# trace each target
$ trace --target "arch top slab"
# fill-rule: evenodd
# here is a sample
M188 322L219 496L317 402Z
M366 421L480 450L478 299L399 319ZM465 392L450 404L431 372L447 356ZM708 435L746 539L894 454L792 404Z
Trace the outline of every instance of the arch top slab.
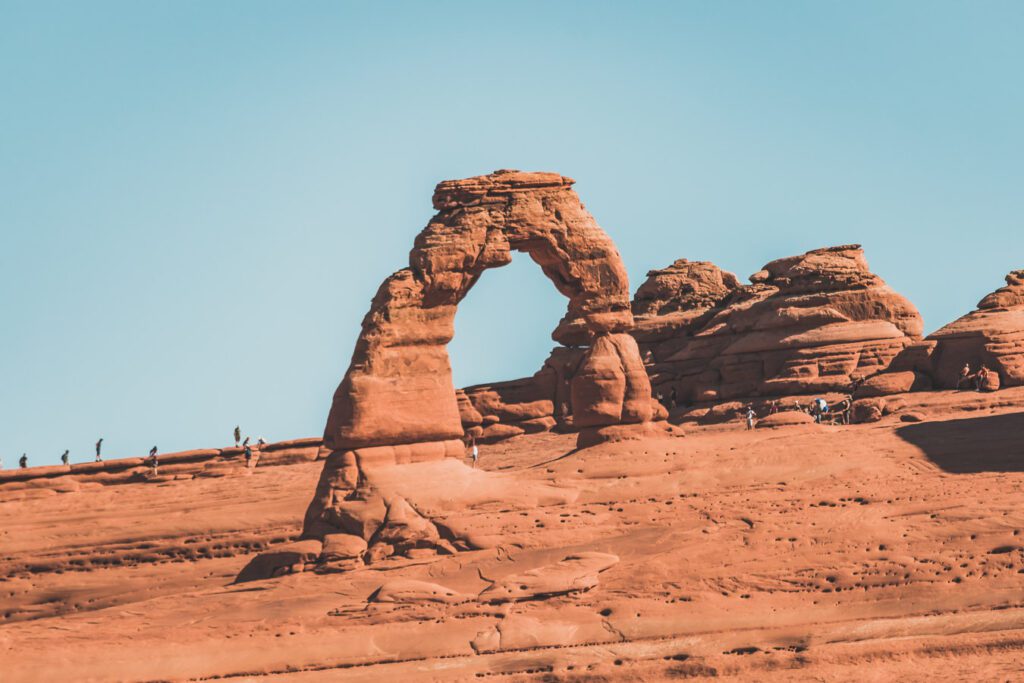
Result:
M614 243L588 212L572 188L573 180L555 173L502 170L483 176L441 182L434 191L433 204L437 212L415 239L407 267L393 274L381 285L365 318L348 372L335 393L324 442L333 451L459 439L463 434L446 346L453 336L456 307L486 269L509 264L513 251L527 252L568 301L567 313L552 336L563 345L592 347L599 338L625 333L633 327L627 273ZM650 401L650 389L634 343L604 344L606 355L630 380L633 395L621 399L633 406ZM607 421L640 421L635 410L603 410L599 414L632 416ZM593 372L595 383L605 381L600 367ZM597 395L582 388L578 396Z

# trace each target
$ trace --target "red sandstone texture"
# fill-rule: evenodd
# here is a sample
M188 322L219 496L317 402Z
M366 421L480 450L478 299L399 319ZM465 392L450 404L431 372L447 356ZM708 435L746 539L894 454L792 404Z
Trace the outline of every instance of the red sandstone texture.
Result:
M1015 271L972 312L924 339L917 310L869 270L859 246L833 247L771 262L746 285L710 263L681 260L651 274L632 299L619 255L561 175L504 171L437 186L434 218L417 238L407 267L384 281L365 319L350 367L335 396L324 438L268 444L248 467L238 447L163 454L157 475L140 458L0 472L0 672L4 681L272 678L282 680L654 680L707 677L746 680L1013 680L1023 677L1024 471L1019 447L1024 408L1024 271ZM558 345L534 377L454 390L446 351L456 306L485 269L508 264L512 251L527 251L570 302L553 336ZM851 412L855 425L817 424L803 411L776 410L810 395L840 398L864 378ZM959 385L962 365L992 370L975 391L915 391ZM672 417L681 427L664 428L665 409L651 399L651 380L662 398L684 404ZM467 463L462 437L468 433L484 445L479 467ZM754 431L731 423L749 402L761 408ZM300 514L317 468L321 474L312 503Z
M627 274L615 247L571 189L573 181L557 174L499 171L490 175L439 183L432 199L438 212L416 238L407 266L383 282L364 320L348 372L336 391L324 436L329 455L306 516L305 537L322 540L339 533L360 537L368 544L368 556L415 556L473 548L471 540L442 532L401 499L390 499L374 486L372 468L462 456L465 432L490 440L553 427L556 399L584 445L614 439L656 436L658 430L650 424L665 414L651 398L650 384L634 339L627 334L633 325ZM465 394L455 392L446 346L453 336L456 307L485 270L509 264L513 251L527 252L568 301L567 313L552 335L557 342L578 347L571 375L564 373L550 396L529 396L516 410L519 426L487 422ZM244 578L256 578L286 570L293 558L289 555L278 559L262 557L244 572ZM324 559L321 569L327 571L335 564ZM345 557L343 565L348 568L355 559Z
M859 393L862 397L878 396L932 388L943 389L976 388L975 375L983 366L989 371L980 388L987 391L1024 384L1024 270L1016 270L1005 276L1006 285L986 296L978 304L977 309L946 325L901 353L883 373L869 379ZM971 369L968 378L961 377L965 365Z
M848 392L858 380L884 369L899 352L921 337L923 323L915 307L871 272L858 244L820 249L770 262L745 285L710 263L679 260L667 269L652 271L635 296L633 308L637 323L633 332L645 357L655 390L666 400L674 395L679 404L700 406L718 402Z
M0 678L6 683L37 681L249 680L308 681L796 680L1019 680L1024 672L1024 573L1024 469L1020 448L1024 386L991 393L932 391L900 395L903 407L873 424L842 426L800 424L748 431L738 425L688 426L679 438L613 442L577 450L575 434L541 433L483 446L478 467L456 458L370 468L373 485L391 505L381 513L388 544L410 544L409 555L367 556L364 539L348 534L302 543L302 510L322 463L304 460L249 470L233 455L223 462L226 477L189 476L106 485L75 473L0 483ZM272 580L235 583L238 572L261 550L288 556L290 573ZM441 538L466 538L473 547L455 554L414 552L435 528ZM342 569L321 574L321 556Z
M461 439L464 433L445 346L453 338L456 306L486 269L509 264L513 250L527 252L569 302L567 314L552 336L564 344L585 345L607 358L610 343L619 357L616 368L606 364L601 372L611 373L612 384L602 385L596 376L580 385L572 411L586 416L582 422L591 427L651 420L650 390L635 348L624 334L633 326L627 275L612 241L598 226L571 188L573 181L556 174L500 171L490 175L439 184L433 198L437 213L415 240L409 265L384 281L365 318L348 373L336 392L325 434L325 445L335 451ZM614 397L601 389L607 385Z

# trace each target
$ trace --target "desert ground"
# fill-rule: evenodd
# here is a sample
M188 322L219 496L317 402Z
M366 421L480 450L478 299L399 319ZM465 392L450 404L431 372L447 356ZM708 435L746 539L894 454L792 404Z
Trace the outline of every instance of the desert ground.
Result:
M0 486L0 675L4 681L57 681L261 679L290 681L465 680L581 681L710 678L745 680L1021 680L1024 667L1024 387L989 393L941 391L907 395L905 408L874 423L844 426L805 424L747 431L742 423L677 426L669 438L608 443L576 451L574 434L530 434L482 448L479 467L454 459L378 468L373 486L404 496L417 511L483 549L413 558L391 557L345 573L300 572L264 581L234 582L254 554L297 539L321 462L269 462L250 470L239 460L221 465L215 477L182 473L135 482Z

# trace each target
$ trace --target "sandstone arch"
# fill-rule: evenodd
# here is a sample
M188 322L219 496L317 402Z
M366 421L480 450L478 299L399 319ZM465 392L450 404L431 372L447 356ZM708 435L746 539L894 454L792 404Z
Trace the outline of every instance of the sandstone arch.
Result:
M657 413L635 339L628 334L633 325L628 277L617 250L571 188L573 180L554 173L531 173L505 170L484 176L439 183L432 200L437 213L416 238L407 266L384 280L365 317L348 372L336 391L324 435L325 448L330 450L317 491L306 516L305 535L318 536L331 532L331 508L358 485L361 469L372 462L401 463L462 455L462 427L446 346L453 337L456 308L485 270L509 264L513 251L527 252L568 301L567 313L551 336L561 344L586 347L585 357L571 384L572 419L587 444L624 428L642 431Z

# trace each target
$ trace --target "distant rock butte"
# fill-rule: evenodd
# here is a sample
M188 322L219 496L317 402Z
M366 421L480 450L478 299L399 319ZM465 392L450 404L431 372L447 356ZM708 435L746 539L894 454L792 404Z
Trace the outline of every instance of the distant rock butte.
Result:
M532 173L504 170L489 175L439 183L432 201L438 212L416 238L407 266L385 280L372 301L347 372L335 394L323 441L330 452L305 520L305 536L319 538L338 530L344 501L356 494L366 466L408 463L463 455L462 439L468 427L483 436L496 430L504 436L552 428L556 406L580 433L581 444L657 433L651 423L666 414L652 399L650 385L635 340L628 333L634 325L627 274L617 250L571 188L573 180L554 173ZM456 307L486 269L508 265L514 251L527 252L568 301L567 313L551 336L568 350L572 372L555 369L551 392L539 392L537 382L527 388L514 411L518 426L502 424L479 413L467 393L455 393L446 345L453 338ZM500 413L502 402L499 396L491 402Z
M883 369L904 348L920 338L923 322L915 307L870 271L859 244L819 249L770 262L751 277L751 285L741 285L736 277L707 262L678 261L665 269L651 272L632 303L637 322L634 332L646 361L655 390L668 400L674 391L678 404L697 405L731 400L849 391L853 382Z
M880 396L924 389L956 389L960 383L961 372L965 364L970 366L972 375L983 365L990 371L989 378L983 383L982 390L1024 385L1024 270L1014 270L1005 277L1006 285L986 296L979 302L976 309L941 328L921 341L910 346L896 358L886 370L866 382L857 395L865 397ZM973 378L969 378L964 388L973 388Z

